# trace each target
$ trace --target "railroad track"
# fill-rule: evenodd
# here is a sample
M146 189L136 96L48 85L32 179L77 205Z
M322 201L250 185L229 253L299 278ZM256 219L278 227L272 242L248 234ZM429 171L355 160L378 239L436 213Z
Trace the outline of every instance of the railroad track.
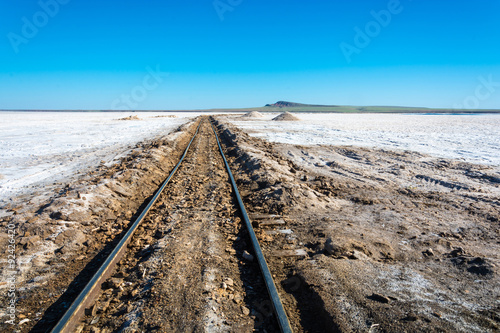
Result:
M86 286L50 332L73 332L91 328L101 332L108 330L135 331L139 320L144 329L162 331L251 331L256 325L248 316L251 312L244 304L271 301L274 316L261 318L261 324L269 331L291 332L291 326L239 192L212 121L203 117L179 162L121 240ZM245 249L253 249L253 254L248 253Z

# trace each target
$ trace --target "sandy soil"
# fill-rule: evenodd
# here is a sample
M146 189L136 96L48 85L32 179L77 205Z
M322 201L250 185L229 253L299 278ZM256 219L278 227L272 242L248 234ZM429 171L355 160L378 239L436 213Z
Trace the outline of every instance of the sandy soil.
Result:
M499 252L500 178L498 168L437 158L418 153L335 146L301 146L267 142L250 136L231 125L221 122L219 129L238 183L294 330L301 332L496 332L500 325L499 304ZM82 326L85 332L102 332L122 329L155 331L277 331L254 261L247 259L250 248L236 212L220 159L206 126L180 173L139 233L126 257L111 280L103 288L103 295ZM16 330L42 332L54 323L82 287L149 197L169 173L194 131L194 124L189 124L169 136L138 144L133 152L114 165L102 165L76 182L60 187L50 198L33 196L16 199L2 209L1 228L14 223L17 231L16 310ZM6 259L2 258L1 282L10 277ZM3 305L1 331L11 331ZM260 217L274 214L278 218L271 225ZM5 232L0 239L0 247L7 248L8 238ZM0 297L1 304L8 304L7 292ZM304 254L289 256L291 250L303 250ZM7 290L7 283L2 282L0 289Z

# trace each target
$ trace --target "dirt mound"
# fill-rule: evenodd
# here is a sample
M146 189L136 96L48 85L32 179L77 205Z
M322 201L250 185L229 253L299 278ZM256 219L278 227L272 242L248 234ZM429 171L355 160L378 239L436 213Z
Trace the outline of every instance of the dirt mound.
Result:
M263 116L260 112L256 111L253 111L249 112L241 116L243 118L262 118Z
M285 112L272 119L274 121L298 121L301 120L292 114L288 112Z
M118 119L119 120L124 120L122 121L129 120L142 120L136 115L132 116L131 116Z

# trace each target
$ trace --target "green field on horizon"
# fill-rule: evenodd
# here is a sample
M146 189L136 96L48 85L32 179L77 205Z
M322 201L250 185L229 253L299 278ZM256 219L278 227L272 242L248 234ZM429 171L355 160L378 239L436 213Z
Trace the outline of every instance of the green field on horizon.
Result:
M176 110L87 110L0 110L0 112L7 112L11 111L18 112L104 112L201 112L219 112L223 113L236 112L245 112L256 111L264 113L274 112L311 113L400 113L441 114L469 114L486 113L495 114L500 113L500 109L445 109L417 107L383 106L351 106L347 105L331 106L319 106L303 104L299 106L269 106L245 108L222 108L208 109Z

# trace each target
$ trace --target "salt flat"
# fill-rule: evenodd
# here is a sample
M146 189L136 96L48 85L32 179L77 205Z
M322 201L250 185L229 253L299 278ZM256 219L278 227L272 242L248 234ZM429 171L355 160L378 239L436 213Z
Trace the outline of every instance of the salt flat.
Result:
M299 113L295 114L301 121L270 121L278 114L264 114L264 118L254 118L249 120L241 117L227 117L230 121L251 135L271 141L291 144L312 145L322 144L331 145L349 145L367 147L373 147L396 150L407 150L420 152L439 157L457 159L469 162L500 166L500 115L488 115L484 114L470 115L373 114L313 114Z
M0 201L31 190L35 186L42 186L47 183L58 181L74 173L99 165L102 161L109 163L126 154L137 142L169 133L180 125L185 123L195 115L188 113L162 113L120 112L116 113L62 112L0 112ZM140 120L117 120L131 115L138 116ZM175 114L176 118L166 116Z
M103 161L108 164L127 154L137 142L169 133L178 126L198 115L191 113L163 113L119 112L115 113L25 112L0 112L0 202L11 197L32 191L34 187L40 187L97 166ZM416 151L442 157L498 166L500 162L500 115L422 115L400 114L308 114L296 114L301 121L270 121L278 114L265 114L263 118L244 119L239 116L225 116L230 121L251 135L275 142L308 145L326 144L331 145L347 145ZM135 114L141 120L117 120ZM178 118L170 118L165 115L174 115Z

